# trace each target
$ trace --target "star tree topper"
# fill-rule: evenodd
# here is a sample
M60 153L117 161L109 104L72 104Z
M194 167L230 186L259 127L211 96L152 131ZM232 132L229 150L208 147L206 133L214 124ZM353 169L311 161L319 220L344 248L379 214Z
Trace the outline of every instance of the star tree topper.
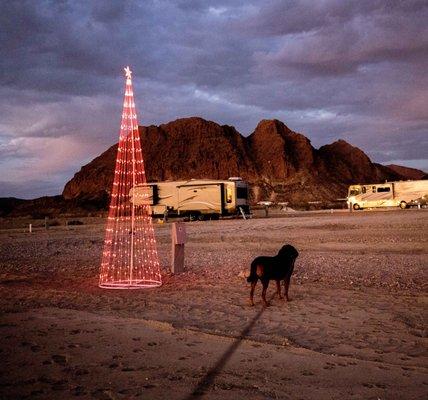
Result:
M131 79L131 76L132 72L129 67L128 65L126 68L124 68L126 78Z

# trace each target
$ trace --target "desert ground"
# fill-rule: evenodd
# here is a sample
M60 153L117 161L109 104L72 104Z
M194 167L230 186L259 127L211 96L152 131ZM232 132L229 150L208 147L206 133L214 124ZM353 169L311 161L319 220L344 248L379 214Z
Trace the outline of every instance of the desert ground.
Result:
M160 288L141 290L107 290L98 288L98 274L105 227L101 219L84 219L81 226L55 226L45 230L42 222L35 223L33 233L26 231L24 221L0 221L0 355L0 399L192 399L428 399L427 281L428 259L428 209L372 212L269 213L271 217L186 223L188 235L184 274L170 274L171 223L155 225L164 284ZM261 304L261 285L257 286L254 308L248 305L249 286L245 278L251 260L258 255L274 255L284 243L293 244L300 253L290 287L291 303L273 297L269 308ZM270 283L268 299L274 295L275 285Z

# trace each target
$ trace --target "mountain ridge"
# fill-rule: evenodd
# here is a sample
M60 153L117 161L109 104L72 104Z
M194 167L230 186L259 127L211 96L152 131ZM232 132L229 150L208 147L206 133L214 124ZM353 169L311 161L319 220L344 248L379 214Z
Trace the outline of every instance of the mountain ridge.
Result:
M251 201L267 200L286 201L293 203L309 201L332 201L346 196L348 184L403 179L404 175L386 167L372 162L363 151L341 139L335 142L315 149L305 135L293 131L285 124L277 119L260 121L255 129L248 137L244 137L233 126L223 125L197 117L179 119L160 125L140 126L139 130L148 181L159 181L197 178L226 179L231 176L239 176L251 183ZM109 193L113 177L117 143L82 168L64 187L63 195L65 199L74 199L82 197L93 199L105 192Z

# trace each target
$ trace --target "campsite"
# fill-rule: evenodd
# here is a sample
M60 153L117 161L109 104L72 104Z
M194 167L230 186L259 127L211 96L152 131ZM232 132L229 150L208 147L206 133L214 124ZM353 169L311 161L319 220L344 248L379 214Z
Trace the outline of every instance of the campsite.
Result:
M174 275L170 274L171 223L155 224L163 285L157 289L135 290L105 290L98 288L100 258L104 236L105 218L81 218L82 225L66 225L62 221L46 230L35 221L32 233L16 219L12 221L3 220L0 235L1 282L1 398L44 399L72 398L91 399L184 399L188 398L311 399L425 399L428 392L427 367L427 317L426 274L428 213L425 209L391 211L271 212L269 218L237 219L185 223L188 237L185 250L185 272ZM290 290L291 303L273 297L270 307L262 307L259 286L256 291L254 308L248 305L249 285L245 279L251 260L258 255L274 255L284 243L292 243L299 251ZM276 291L271 283L268 298Z

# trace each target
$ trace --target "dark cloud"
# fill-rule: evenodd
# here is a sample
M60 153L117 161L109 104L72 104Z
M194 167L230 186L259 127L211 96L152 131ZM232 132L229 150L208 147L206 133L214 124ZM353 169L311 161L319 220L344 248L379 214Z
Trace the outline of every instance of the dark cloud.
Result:
M342 74L358 73L361 67L378 63L382 64L395 62L404 63L419 63L426 65L427 61L426 57L428 50L428 28L426 22L428 15L428 6L422 6L418 9L410 9L400 13L395 9L376 9L371 13L358 13L347 15L347 21L327 18L323 25L307 30L303 26L301 31L280 37L273 48L266 51L259 52L260 68L264 69L284 78L290 75L301 78L335 76ZM346 2L340 2L342 8ZM376 2L368 2L373 6Z
M44 174L46 181L40 188L56 187L59 194L64 183L81 165L97 155L117 139L123 88L122 67L128 64L133 67L137 107L141 124L162 123L184 116L198 115L225 124L234 125L244 134L251 134L260 118L277 118L283 120L290 128L305 133L316 147L342 137L360 147L377 161L408 160L409 164L428 169L427 157L428 103L428 5L422 1L394 1L362 0L357 2L329 1L210 1L206 0L122 2L110 1L29 0L2 2L0 16L0 149L2 167L11 170L0 195L24 181L29 193L36 192L29 182Z
M125 14L126 6L127 2L122 1L122 2L118 1L108 2L104 0L99 1L92 1L92 11L91 13L95 21L106 24L110 24L112 23L121 21Z

